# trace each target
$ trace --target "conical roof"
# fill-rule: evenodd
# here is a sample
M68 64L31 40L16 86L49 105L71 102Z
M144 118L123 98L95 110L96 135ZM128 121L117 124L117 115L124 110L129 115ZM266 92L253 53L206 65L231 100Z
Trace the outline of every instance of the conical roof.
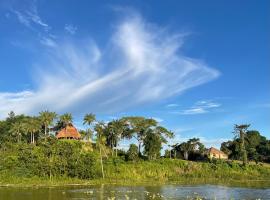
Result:
M80 139L81 137L81 136L77 129L71 124L68 125L64 128L59 131L56 136L57 139L65 139L63 138L70 139Z

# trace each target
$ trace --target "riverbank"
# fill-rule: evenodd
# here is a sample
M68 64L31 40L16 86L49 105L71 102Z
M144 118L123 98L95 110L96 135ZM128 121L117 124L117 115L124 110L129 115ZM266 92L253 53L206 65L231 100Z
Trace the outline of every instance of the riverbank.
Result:
M120 185L151 185L174 184L180 184L184 185L195 184L209 184L246 187L263 187L270 188L270 169L269 165L257 165L251 164L245 167L236 162L215 162L210 163L206 162L195 162L180 160L161 159L154 161L126 162L121 162L118 160L111 160L104 163L105 180L99 177L91 179L81 179L62 176L56 177L43 177L33 176L29 177L25 176L18 176L8 170L0 171L0 186L32 187L35 186L40 187L86 185L99 185L103 184Z

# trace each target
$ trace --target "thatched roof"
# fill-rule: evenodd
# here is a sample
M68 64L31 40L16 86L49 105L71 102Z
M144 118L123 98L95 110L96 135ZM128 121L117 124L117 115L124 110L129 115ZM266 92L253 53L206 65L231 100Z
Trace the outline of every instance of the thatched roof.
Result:
M212 146L209 150L209 154L216 154L220 155L218 154L225 155L227 156L228 155L224 153L224 152L217 149L213 147Z
M65 128L64 128L59 131L56 136L57 139L80 139L81 137L80 133L77 130L72 124L67 125Z

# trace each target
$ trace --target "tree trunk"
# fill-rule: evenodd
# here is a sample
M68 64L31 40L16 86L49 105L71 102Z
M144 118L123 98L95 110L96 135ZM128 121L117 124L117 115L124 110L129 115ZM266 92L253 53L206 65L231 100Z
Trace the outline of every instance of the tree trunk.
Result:
M138 151L139 156L141 156L141 142L139 140Z
M184 155L185 160L188 160L188 152L186 151L185 150Z
M100 162L101 164L102 176L104 180L104 175L103 162L102 158L101 147L99 147L100 153Z
M35 142L34 133L32 134L33 136L33 145Z
M244 138L244 133L241 129L240 133L241 145L241 151L243 164L244 166L247 165L247 155L245 147Z

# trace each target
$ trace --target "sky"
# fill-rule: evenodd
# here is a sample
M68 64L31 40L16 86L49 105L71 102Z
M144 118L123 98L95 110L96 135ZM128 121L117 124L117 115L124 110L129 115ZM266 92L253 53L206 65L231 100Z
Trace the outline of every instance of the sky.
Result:
M73 114L75 126L83 129L82 120L84 114L94 112L99 120L107 121L124 116L143 116L156 119L159 123L175 133L175 138L169 141L170 144L181 142L193 137L198 137L207 146L219 147L221 142L234 138L232 131L234 124L249 123L252 129L259 130L263 136L270 138L270 77L270 1L266 0L257 1L253 0L237 1L213 0L199 1L195 0L145 1L60 0L1 0L0 5L0 119L4 119L11 110L18 114L36 115L43 110L55 111L60 114L69 112ZM124 140L122 148L128 144Z

